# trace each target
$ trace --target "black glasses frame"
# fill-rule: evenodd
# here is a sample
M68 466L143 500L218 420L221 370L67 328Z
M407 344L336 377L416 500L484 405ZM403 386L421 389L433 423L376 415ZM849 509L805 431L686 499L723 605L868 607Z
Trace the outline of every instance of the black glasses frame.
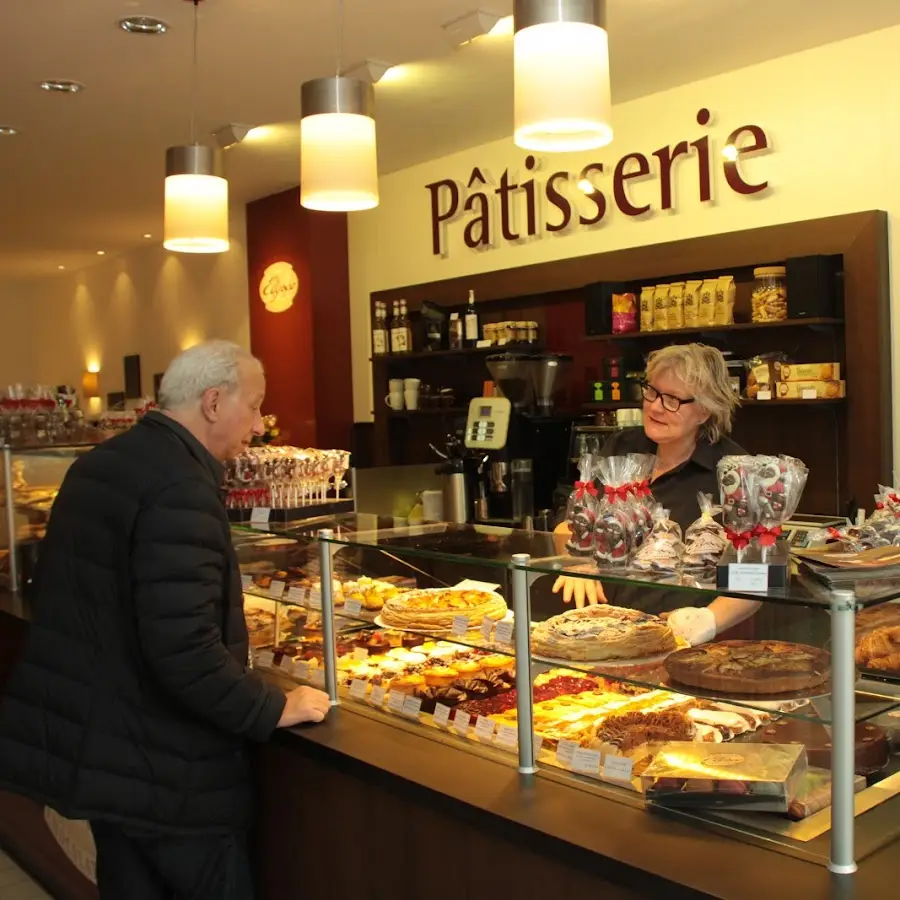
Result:
M659 398L664 409L670 412L678 412L681 406L691 404L696 402L696 398L683 399L660 391L646 381L641 381L641 386L642 396L647 402L651 404Z

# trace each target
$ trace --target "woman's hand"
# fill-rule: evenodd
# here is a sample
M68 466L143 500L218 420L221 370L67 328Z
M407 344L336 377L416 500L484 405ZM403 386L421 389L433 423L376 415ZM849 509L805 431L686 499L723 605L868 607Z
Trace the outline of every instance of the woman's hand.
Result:
M574 598L576 608L580 609L587 605L595 605L608 602L601 583L593 578L586 578L568 575L559 577L554 584L552 591L556 593L562 592L564 604L570 604Z

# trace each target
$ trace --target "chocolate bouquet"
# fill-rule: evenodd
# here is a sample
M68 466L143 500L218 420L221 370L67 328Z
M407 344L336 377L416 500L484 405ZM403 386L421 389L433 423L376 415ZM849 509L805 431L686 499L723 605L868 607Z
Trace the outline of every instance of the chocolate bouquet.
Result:
M700 492L698 496L698 504L702 515L689 526L685 534L685 548L682 563L682 572L692 576L700 583L715 581L717 565L728 544L728 540L724 527L714 518L722 513L722 507L714 505L712 495Z
M757 482L755 456L724 456L718 463L717 470L720 492L724 528L727 540L731 542L739 561L743 560L743 555L753 540L755 528L758 522L757 515L758 511L755 499Z
M650 480L656 460L655 456L648 454L628 454L631 483L629 487L629 507L633 521L632 543L635 549L641 546L654 524L654 512L655 506L650 485Z
M669 511L657 505L652 512L653 527L644 542L636 551L631 565L635 572L657 578L671 577L677 574L685 549L682 538L681 526L669 518Z
M627 567L633 547L634 518L629 502L632 495L631 486L633 482L631 475L632 467L629 456L615 456L598 459L597 464L597 475L602 484L599 510L594 526L593 555L599 569L621 570Z
M900 545L900 492L895 488L879 485L878 492L875 496L875 510L862 524L848 525L842 528L829 528L826 536L841 543L845 552L857 552L884 547Z
M591 555L594 549L593 538L594 527L600 507L597 488L594 480L595 460L591 454L585 454L581 459L579 465L579 480L575 482L574 489L570 495L567 503L566 518L570 531L570 537L566 544L567 550L576 555Z
M795 513L807 481L809 470L801 460L787 456L758 456L756 460L755 499L757 510L757 521L754 531L754 538L760 549L764 561L783 532L783 526Z

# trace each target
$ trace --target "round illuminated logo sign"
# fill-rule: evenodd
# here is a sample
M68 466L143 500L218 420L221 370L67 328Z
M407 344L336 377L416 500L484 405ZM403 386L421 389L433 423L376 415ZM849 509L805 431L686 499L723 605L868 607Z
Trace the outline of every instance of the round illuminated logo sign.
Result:
M287 262L276 262L268 267L264 272L259 287L260 298L269 312L276 313L284 312L292 306L298 292L299 284L297 276L291 264Z

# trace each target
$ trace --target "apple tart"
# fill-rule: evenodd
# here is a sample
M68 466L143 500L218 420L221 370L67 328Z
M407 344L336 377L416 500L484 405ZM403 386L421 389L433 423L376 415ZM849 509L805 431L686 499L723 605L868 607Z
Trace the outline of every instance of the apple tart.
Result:
M475 590L462 590L441 588L410 591L386 600L381 615L382 622L387 627L437 633L450 633L456 616L467 616L471 629L479 629L485 617L498 622L507 615L507 604L501 596L495 593Z

